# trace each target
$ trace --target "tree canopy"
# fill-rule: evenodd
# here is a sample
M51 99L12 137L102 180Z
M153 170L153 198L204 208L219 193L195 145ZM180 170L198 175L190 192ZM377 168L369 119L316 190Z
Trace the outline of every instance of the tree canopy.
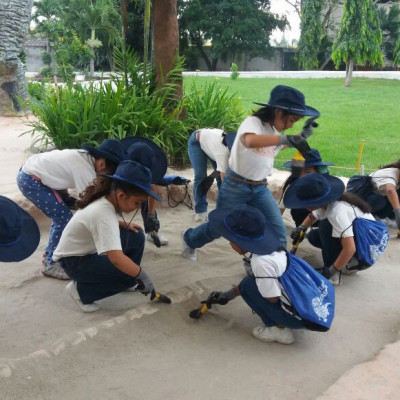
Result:
M344 4L340 30L333 46L332 58L337 69L341 62L346 62L346 81L345 86L350 86L354 63L361 65L368 63L371 65L383 65L382 44L382 34L376 7L372 0L346 0Z
M321 12L324 5L324 0L303 0L301 7L301 34L298 47L297 58L300 66L306 69L310 69L317 68L319 64L318 55L319 52L323 34L323 29L322 25Z
M275 28L283 29L287 23L286 18L280 18L270 12L270 0L264 0L179 0L180 36L185 42L197 48L210 70L215 70L219 59L226 61L228 56L232 54L232 61L239 54L245 53L248 57L261 56L268 56L272 50L268 39ZM211 56L205 52L203 47L207 42L211 43Z

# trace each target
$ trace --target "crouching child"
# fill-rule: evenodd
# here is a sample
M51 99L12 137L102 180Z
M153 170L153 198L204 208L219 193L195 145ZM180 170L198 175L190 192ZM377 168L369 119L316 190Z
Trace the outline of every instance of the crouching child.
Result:
M247 275L238 285L225 292L214 292L210 295L212 299L212 303L225 304L239 295L262 320L262 324L253 329L253 336L259 340L266 342L278 342L284 344L290 344L294 342L293 330L303 328L320 331L328 330L332 322L334 314L334 288L327 280L301 259L289 253L281 247L272 228L266 222L264 215L256 208L246 205L241 205L231 209L219 209L212 211L209 215L209 223L224 237L229 241L233 250L241 255L252 253L248 259L250 268L247 268Z

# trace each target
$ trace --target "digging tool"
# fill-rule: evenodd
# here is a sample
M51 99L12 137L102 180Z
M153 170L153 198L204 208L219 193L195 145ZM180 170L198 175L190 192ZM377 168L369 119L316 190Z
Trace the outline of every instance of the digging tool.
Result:
M289 251L293 254L295 254L296 253L300 243L303 239L305 234L304 231L301 231L298 239L293 245L292 249Z
M171 303L171 299L167 296L158 292L157 293L154 289L151 293L150 299L151 301L155 299L159 300L159 302L166 303L166 304L170 304Z

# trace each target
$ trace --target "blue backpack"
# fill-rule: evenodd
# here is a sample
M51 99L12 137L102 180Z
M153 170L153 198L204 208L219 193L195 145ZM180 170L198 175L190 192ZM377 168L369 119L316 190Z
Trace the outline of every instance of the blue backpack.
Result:
M389 237L389 231L386 225L380 221L370 220L360 217L356 217L352 223L355 243L356 247L356 256L360 264L355 268L361 270L371 267L377 260L378 260L388 245Z
M325 332L329 330L334 317L335 305L335 292L334 287L331 282L311 267L309 264L299 257L286 251L287 259L287 267L284 273L278 278L270 277L260 277L254 276L254 278L267 278L278 279L282 287L282 292L281 307L288 313L303 320L304 328L314 331Z

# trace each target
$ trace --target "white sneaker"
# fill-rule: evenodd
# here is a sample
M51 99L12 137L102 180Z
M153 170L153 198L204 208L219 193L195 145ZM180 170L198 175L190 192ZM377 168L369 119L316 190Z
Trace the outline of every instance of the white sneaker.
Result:
M204 213L196 213L194 219L195 222L207 222L208 220L208 213L206 212L202 212Z
M41 270L41 273L45 276L61 280L70 280L70 278L64 270L61 265L60 262L46 263L43 264L43 260L42 262L43 266Z
M166 245L170 242L169 241L160 231L156 233L160 241L161 246ZM150 232L146 234L146 240L150 241L154 243L154 241L152 237L152 232L151 234Z
M181 233L182 243L182 252L181 254L183 258L185 258L189 259L193 261L197 261L197 257L196 250L189 247L183 238L184 232Z
M339 286L343 284L341 277L342 273L341 271L336 271L329 279L330 282L335 286Z
M66 290L71 296L74 300L76 304L80 307L83 312L88 313L94 312L99 310L100 308L98 304L97 303L83 304L80 297L76 287L76 281L72 281L66 286Z
M267 327L263 324L258 326L253 329L253 336L259 340L266 342L278 342L282 344L292 344L294 341L294 337L291 329L287 328L279 328L275 326L271 327Z
M356 257L352 257L350 261L345 266L341 271L343 275L351 275L355 274L360 270L358 269L351 269L354 267L360 264Z

